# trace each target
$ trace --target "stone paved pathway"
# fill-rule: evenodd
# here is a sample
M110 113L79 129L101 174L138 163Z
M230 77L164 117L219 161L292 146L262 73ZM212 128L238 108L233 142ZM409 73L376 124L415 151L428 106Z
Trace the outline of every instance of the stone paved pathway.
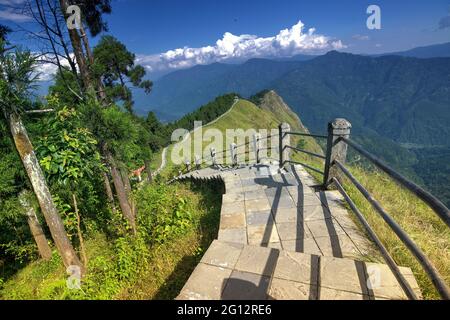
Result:
M343 199L337 191L316 191L314 187L317 183L300 165L293 166L290 171L280 170L278 166L266 165L252 165L234 169L219 169L208 168L186 174L179 179L197 179L201 180L220 179L224 180L226 192L223 196L218 240L214 241L180 293L178 299L407 299L395 277L386 265L364 262L377 254L372 245L352 219L343 205ZM410 268L401 268L402 272L420 297L420 291Z

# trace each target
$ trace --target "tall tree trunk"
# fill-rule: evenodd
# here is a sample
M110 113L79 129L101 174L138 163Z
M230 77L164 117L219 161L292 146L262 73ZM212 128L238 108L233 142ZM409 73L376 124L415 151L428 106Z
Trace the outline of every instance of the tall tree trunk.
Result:
M52 252L42 228L42 227L38 219L34 208L30 204L27 198L27 192L23 191L19 196L19 200L21 204L25 211L27 217L27 221L30 228L31 233L35 241L40 255L42 259L47 260L51 260Z
M94 63L94 57L91 49L89 44L89 40L86 33L84 26L81 23L80 30L81 38L83 42L87 58L91 67ZM107 99L104 86L103 87L102 79L98 78L100 79L95 79L96 84L97 88L97 92L101 102L106 102Z
M79 213L78 206L75 194L72 194L75 212L77 220L77 231L80 244L80 248L82 257L83 264L86 269L88 262L88 260L84 243L84 239L82 235L81 228L81 219Z
M105 154L111 169L111 174L119 203L121 209L123 214L128 221L134 233L136 233L136 229L135 218L130 206L125 189L122 178L117 168L114 160L109 150L105 150Z
M77 29L68 29L69 35L72 45L75 57L85 88L89 91L94 89L92 81L88 67L86 61L86 59L81 42L80 36ZM70 5L68 0L59 0L62 13L65 18L67 22L68 16L67 9Z
M114 198L110 183L110 181L106 172L102 172L103 176L104 184L108 200L108 202L112 211L115 212Z
M152 172L152 171L150 167L150 161L146 159L145 161L144 159L145 169L147 173L147 180L150 184L151 183L153 179Z
M30 141L26 130L19 116L13 113L7 116L12 136L17 150L27 173L37 199L55 244L61 256L66 267L73 265L79 266L83 271L83 267L73 247L68 238L61 218L55 205L48 187L43 173Z
M122 168L121 168L120 172L121 174L124 186L127 196L127 198L129 198L131 194L131 185L128 174L126 169Z

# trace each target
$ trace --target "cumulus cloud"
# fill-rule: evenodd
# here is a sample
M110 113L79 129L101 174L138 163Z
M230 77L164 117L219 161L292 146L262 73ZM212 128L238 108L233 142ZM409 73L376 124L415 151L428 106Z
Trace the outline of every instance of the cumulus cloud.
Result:
M258 57L287 57L302 53L319 53L327 50L340 49L347 47L341 41L324 35L316 34L314 27L305 31L304 24L300 21L289 29L281 30L277 35L269 37L261 37L247 34L237 35L227 32L213 45L197 48L184 47L167 51L163 53L151 55L137 55L136 59L136 63L145 66L149 72L165 71L186 68L201 64L207 64L232 60L243 60ZM50 80L58 69L52 64L43 64L39 67L40 77L41 80Z
M54 76L58 70L56 63L56 59L53 55L49 55L39 56L37 59L37 64L36 71L39 81L49 81L53 80ZM60 63L65 67L70 67L68 60L64 58L60 58ZM73 53L69 55L73 61L74 59L74 55Z
M341 49L346 47L341 41L324 35L316 34L314 28L310 28L305 32L303 23L300 21L288 29L281 30L277 35L269 37L261 37L247 34L237 35L227 32L213 45L197 48L184 47L153 55L138 55L136 62L146 67L150 72L171 69L176 69L185 68L200 64L207 64L229 60L244 59L259 57L287 57L302 53L316 53L322 51L336 49Z

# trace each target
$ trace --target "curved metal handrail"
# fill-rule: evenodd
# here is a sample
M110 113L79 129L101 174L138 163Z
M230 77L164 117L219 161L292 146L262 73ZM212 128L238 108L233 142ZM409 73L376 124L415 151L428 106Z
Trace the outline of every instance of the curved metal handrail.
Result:
M425 271L430 278L433 284L438 291L442 298L449 300L450 298L450 290L442 277L432 263L421 250L417 245L398 224L371 195L359 182L342 163L336 160L332 163L337 166L350 180L376 210L393 231L404 244L422 266Z
M378 158L365 150L360 146L348 138L340 137L341 140L364 156L373 163L379 168L386 173L404 187L415 194L418 197L433 209L440 218L450 227L450 210L438 199L430 193L425 190L413 182L409 180L394 170Z

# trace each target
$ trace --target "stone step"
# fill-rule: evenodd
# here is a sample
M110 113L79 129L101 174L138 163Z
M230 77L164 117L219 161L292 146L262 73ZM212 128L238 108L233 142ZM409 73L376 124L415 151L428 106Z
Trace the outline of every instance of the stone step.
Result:
M390 269L384 264L365 262L351 259L322 256L276 249L215 240L208 249L181 291L177 299L182 300L280 300L365 300L408 299ZM399 267L402 273L420 298L420 290L414 276L409 268Z

